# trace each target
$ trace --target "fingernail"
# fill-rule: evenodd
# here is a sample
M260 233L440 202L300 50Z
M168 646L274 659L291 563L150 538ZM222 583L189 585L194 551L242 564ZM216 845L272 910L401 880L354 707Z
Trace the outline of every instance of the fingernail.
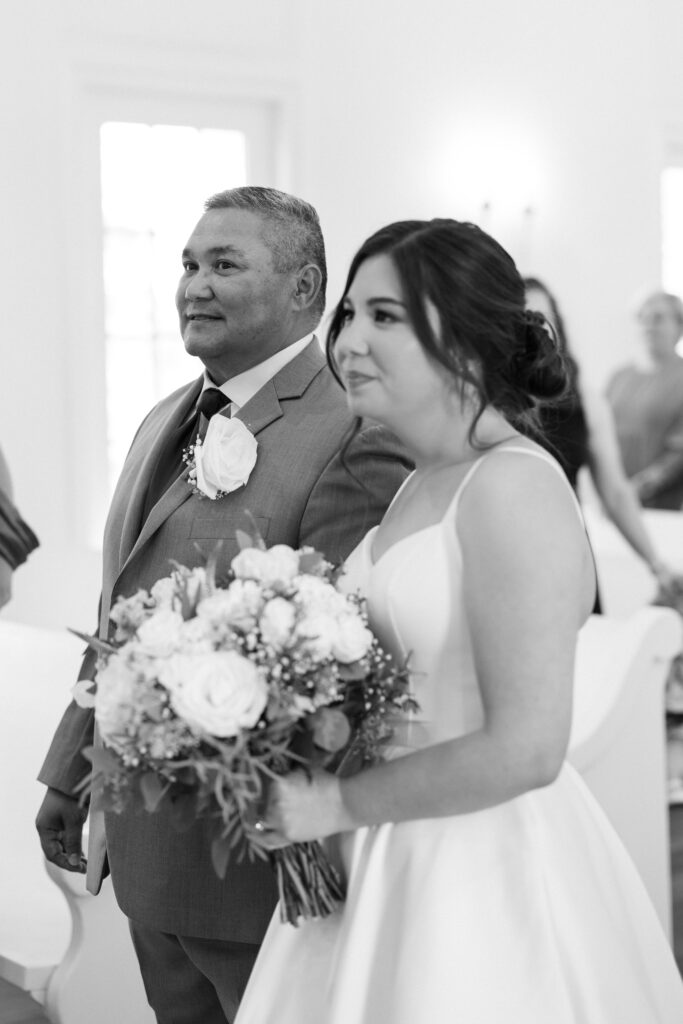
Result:
M68 863L73 866L78 866L81 861L81 857L77 854L73 853L68 856Z

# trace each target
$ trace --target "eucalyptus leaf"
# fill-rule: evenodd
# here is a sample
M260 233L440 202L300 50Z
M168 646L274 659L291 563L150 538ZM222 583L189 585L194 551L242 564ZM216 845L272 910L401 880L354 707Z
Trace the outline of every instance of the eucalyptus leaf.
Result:
M90 761L93 767L93 775L103 774L107 775L111 775L121 770L121 761L110 749L104 746L90 746L82 749L82 754L86 759Z
M224 879L230 858L231 847L230 840L222 836L213 840L211 844L211 856L214 869L217 875L220 879Z
M312 551L307 551L300 555L299 560L299 568L302 573L312 574L321 566L324 561L324 556L319 552L314 550Z
M236 533L236 538L239 549L243 550L257 547L257 543L247 532L237 528Z
M147 772L140 776L139 783L140 791L144 802L145 810L151 813L156 811L165 793L166 789L160 777L154 772Z
M252 527L252 544L250 545L262 550L266 551L266 543L259 530L254 517L250 510L246 509L244 510L246 517L250 520Z
M72 628L68 628L69 632L78 637L99 653L109 655L117 649L114 645L95 636L83 633Z

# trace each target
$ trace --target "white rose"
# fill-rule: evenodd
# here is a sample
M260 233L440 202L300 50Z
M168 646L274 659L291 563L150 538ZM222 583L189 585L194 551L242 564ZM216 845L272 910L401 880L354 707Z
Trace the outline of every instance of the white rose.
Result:
M365 626L363 622L359 617L352 615L346 615L337 621L338 632L332 647L332 654L335 659L343 663L349 664L359 660L366 655L371 646L373 638L372 634Z
M337 622L334 617L325 613L318 613L314 612L302 619L299 623L296 630L298 636L305 641L305 650L316 660L324 660L332 656L332 650L337 638L338 632Z
M256 724L267 703L268 693L266 682L252 662L236 653L227 651L186 657L184 668L186 674L181 683L171 687L171 703L175 711L192 729L219 737L229 737L237 735L242 728L250 728Z
M272 585L276 584L285 585L291 582L298 573L299 565L299 554L289 546L280 544L273 546L265 552L266 557L263 569L264 573L263 582Z
M97 690L95 700L95 717L103 739L123 733L130 723L134 722L137 714L136 675L121 657L113 656L97 674Z
M345 597L338 592L332 584L322 578L307 574L302 574L295 579L296 593L295 599L306 611L321 612L334 615L348 611L348 605Z
M290 602L280 597L275 597L266 603L259 620L260 629L264 641L277 649L284 647L290 639L296 616L295 610Z
M152 587L150 593L156 604L157 608L171 608L178 597L176 581L174 577L165 577L158 580Z
M219 492L228 493L233 491L246 483L255 464L257 452L257 443L253 435L240 419L216 415L211 418L203 443L194 446L196 480L199 490L214 500Z
M154 676L168 691L174 691L182 687L187 681L191 679L198 660L204 657L204 652L184 652L175 654L158 665L153 665Z
M257 580L265 586L285 586L292 582L297 575L299 567L299 553L287 545L275 545L271 548L266 550L255 548L244 548L233 559L231 565L236 576L240 578L249 578Z
M211 596L200 601L197 607L197 616L205 619L215 628L228 626L248 633L256 624L256 619L262 603L261 587L252 579L237 579L232 582L227 589L217 591Z
M258 548L244 548L232 559L231 566L233 571L238 579L247 579L260 581L263 577L265 571L266 559L266 551Z
M140 626L137 633L139 648L142 653L152 657L166 657L176 648L183 623L183 619L179 612L169 609L163 608L158 610Z

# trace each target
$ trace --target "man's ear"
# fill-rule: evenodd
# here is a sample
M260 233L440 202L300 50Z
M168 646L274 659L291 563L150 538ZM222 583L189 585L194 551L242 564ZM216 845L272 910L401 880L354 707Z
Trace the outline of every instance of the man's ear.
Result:
M298 271L293 298L297 309L301 311L308 310L314 305L319 294L322 283L322 274L320 268L314 264L307 264Z

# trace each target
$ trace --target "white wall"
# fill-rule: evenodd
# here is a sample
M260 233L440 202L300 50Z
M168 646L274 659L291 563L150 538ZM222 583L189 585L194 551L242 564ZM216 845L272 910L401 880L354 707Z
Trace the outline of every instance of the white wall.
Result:
M16 576L16 598L3 614L16 620L89 629L94 623L100 556L85 543L80 496L84 485L104 504L97 453L99 443L82 411L102 399L97 337L81 338L74 326L82 306L95 302L73 257L74 213L73 177L79 172L73 144L73 83L84 66L110 65L120 74L160 76L189 91L228 77L248 89L284 97L290 151L277 182L317 204L328 242L332 300L338 296L349 257L368 232L393 218L448 215L478 219L485 199L491 203L488 226L510 248L523 270L544 277L560 297L575 348L590 375L599 383L633 344L628 305L638 287L657 282L659 268L658 173L667 125L683 123L683 76L678 42L683 36L681 0L441 0L400 5L393 0L249 0L195 0L190 8L158 0L24 0L4 10L0 62L3 136L0 199L3 332L0 342L0 441L12 466L19 506L41 537L42 546ZM523 229L522 209L532 204L531 229ZM86 393L83 407L70 396Z

